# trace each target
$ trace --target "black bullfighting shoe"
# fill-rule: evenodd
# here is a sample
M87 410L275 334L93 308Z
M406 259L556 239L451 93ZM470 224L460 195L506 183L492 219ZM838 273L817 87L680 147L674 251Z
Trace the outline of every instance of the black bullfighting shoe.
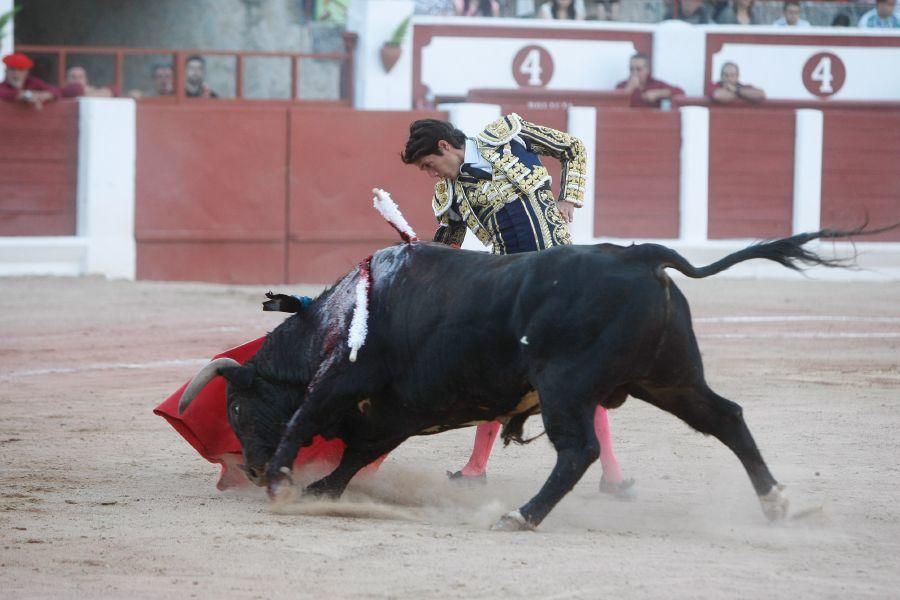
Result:
M611 482L601 476L599 491L602 493L609 494L621 500L635 500L637 497L636 491L634 487L635 481L633 478L616 483Z
M447 471L446 474L449 480L457 483L470 484L486 484L487 479L485 471L479 475L471 476L464 475L461 470L455 472Z

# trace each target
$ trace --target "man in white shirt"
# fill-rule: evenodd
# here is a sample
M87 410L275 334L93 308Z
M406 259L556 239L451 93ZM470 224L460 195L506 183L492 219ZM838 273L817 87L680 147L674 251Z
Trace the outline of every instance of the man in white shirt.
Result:
M773 25L777 26L798 27L810 27L810 23L807 21L801 18L801 9L800 2L795 0L790 0L783 3L783 16L774 22Z
M900 15L898 13L896 0L877 0L875 8L863 14L858 24L860 28L900 28Z

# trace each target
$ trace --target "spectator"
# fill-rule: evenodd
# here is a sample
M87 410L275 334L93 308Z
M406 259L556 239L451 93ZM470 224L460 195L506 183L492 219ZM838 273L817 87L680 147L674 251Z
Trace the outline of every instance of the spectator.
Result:
M836 27L851 27L851 22L850 17L845 13L838 13L833 19L831 26Z
M661 107L663 100L667 100L677 95L683 95L684 91L680 88L650 77L650 60L645 54L636 54L629 60L629 78L617 84L616 88L631 93L630 107Z
M66 74L65 86L63 89L63 96L78 96L101 97L112 97L116 95L110 87L95 87L90 85L86 71L82 66L72 66L67 69Z
M579 0L552 0L542 5L539 10L538 17L544 19L573 20L584 20L585 14L583 1Z
M495 17L499 16L500 8L498 0L453 0L457 15L462 16L476 16Z
M185 96L193 98L218 98L217 94L211 90L205 81L205 61L200 55L192 55L186 59L185 66Z
M729 4L729 0L709 0L712 10L711 18L713 22L718 22L719 16L722 12Z
M900 28L900 18L896 13L897 4L896 0L877 0L875 8L863 14L857 25L862 28Z
M811 27L809 22L801 18L801 6L799 1L795 0L789 0L783 3L783 16L772 23L776 26L799 27Z
M25 103L38 110L42 108L44 103L58 99L61 95L59 90L34 76L30 75L29 71L33 68L34 64L26 55L19 53L14 53L3 58L3 62L6 66L6 78L0 85L0 99L8 101L17 101Z
M619 20L619 16L621 11L620 0L597 0L596 5L596 18L599 20L604 20L615 21Z
M758 25L762 23L754 8L754 0L732 0L732 4L722 9L715 21L719 24Z
M666 10L663 20L676 19L681 20L693 24L708 24L712 22L710 15L709 9L705 4L704 0L681 0L678 4L678 15L674 16L672 5Z
M155 92L157 96L170 96L174 94L174 75L172 66L168 64L160 64L153 65L151 71L152 81Z
M719 83L710 83L707 89L707 95L713 102L721 104L728 104L749 103L754 104L762 102L766 97L763 90L748 84L742 84L739 80L739 68L735 62L726 62L722 67Z

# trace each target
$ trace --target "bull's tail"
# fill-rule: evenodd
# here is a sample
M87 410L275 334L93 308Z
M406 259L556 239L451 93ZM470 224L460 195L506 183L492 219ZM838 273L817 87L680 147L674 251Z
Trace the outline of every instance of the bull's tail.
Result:
M855 257L833 259L825 258L803 247L806 243L818 239L847 239L855 236L876 234L897 228L900 223L876 229L866 229L866 223L854 229L844 230L825 229L814 232L799 234L785 238L757 243L727 256L709 265L697 268L675 251L661 246L654 246L651 252L654 256L649 255L644 258L655 260L658 264L657 269L661 275L663 268L673 268L690 278L705 278L721 272L739 263L753 259L764 259L773 261L793 270L800 271L804 266L849 267L855 263Z

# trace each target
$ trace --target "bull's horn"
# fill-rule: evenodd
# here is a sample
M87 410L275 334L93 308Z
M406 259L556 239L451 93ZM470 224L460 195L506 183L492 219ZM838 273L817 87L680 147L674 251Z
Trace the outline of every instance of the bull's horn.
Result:
M179 414L183 413L193 400L206 385L213 379L220 374L220 369L226 367L241 367L240 363L233 359L226 357L221 357L213 360L202 368L192 379L181 396L178 407Z

